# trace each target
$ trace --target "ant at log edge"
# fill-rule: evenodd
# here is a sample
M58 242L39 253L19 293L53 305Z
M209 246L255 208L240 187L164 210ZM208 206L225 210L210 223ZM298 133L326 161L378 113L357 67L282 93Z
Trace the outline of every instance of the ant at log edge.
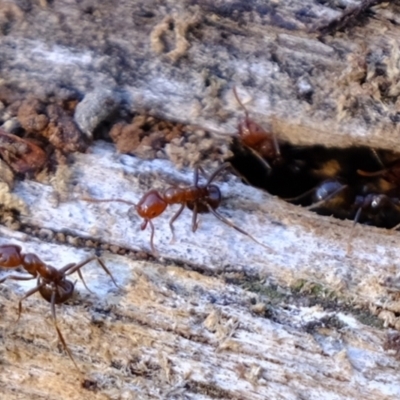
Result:
M179 204L179 208L172 217L169 222L170 229L172 233L172 241L175 241L174 227L174 223L181 214L185 207L192 211L192 232L196 232L198 225L198 213L210 213L216 217L220 221L253 240L256 243L271 251L271 248L262 243L249 233L233 223L218 212L217 209L220 205L222 199L222 195L218 186L212 183L221 172L230 167L230 163L225 163L218 167L208 178L201 166L195 166L193 185L186 187L170 187L161 192L153 189L144 194L137 204L123 199L104 199L82 198L82 200L93 202L121 202L135 207L138 214L143 220L141 227L142 231L149 225L151 230L150 239L150 246L154 256L158 255L154 242L155 228L152 220L162 214L168 206L172 205ZM205 184L199 184L199 171L206 180Z
M73 363L78 372L81 373L65 340L57 324L55 305L64 303L71 298L74 292L75 284L66 277L76 272L83 283L86 289L90 292L84 280L81 272L81 268L92 261L97 261L101 267L111 279L115 286L119 287L112 274L101 259L95 255L77 263L68 264L61 269L57 269L50 265L44 263L36 254L30 253L23 253L20 246L12 244L0 245L0 267L9 269L13 269L21 266L30 275L20 275L10 274L0 279L0 283L10 280L24 281L28 280L37 279L37 285L31 289L19 300L18 307L18 315L16 323L19 321L22 311L22 301L38 292L44 299L50 303L51 312L53 323L59 339L64 349Z

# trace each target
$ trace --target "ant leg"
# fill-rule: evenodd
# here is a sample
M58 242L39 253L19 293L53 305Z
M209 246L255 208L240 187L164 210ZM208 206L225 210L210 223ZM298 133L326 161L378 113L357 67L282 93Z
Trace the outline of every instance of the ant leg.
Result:
M150 224L151 232L150 241L151 249L153 253L153 254L156 258L158 255L158 253L156 249L155 250L154 241L154 236L155 230L154 225L151 220L148 220L149 226Z
M216 211L208 204L207 205L207 206L210 212L218 219L222 222L229 226L248 237L258 244L262 246L270 251L274 251L269 247L260 242L247 232L240 228L224 217Z
M80 269L77 269L77 271L78 275L86 289L91 293L93 292L87 287L89 286L87 286L82 274Z
M236 86L233 87L233 92L236 99L238 103L243 109L245 113L246 117L246 120L249 116L249 114L247 109L242 102L239 97L237 93Z
M210 179L209 178L208 176L202 167L199 165L198 168L201 173L206 180Z
M197 229L198 227L198 223L197 219L198 215L197 203L195 203L193 207L192 214L192 230L193 234Z
M15 324L17 324L19 320L22 313L22 301L26 299L32 295L40 290L46 283L42 282L44 283L38 283L38 285L32 289L27 292L26 293L19 301L18 306L18 316L16 321Z
M117 288L118 287L119 287L112 274L105 264L100 258L96 256L92 256L78 264L69 264L59 270L66 275L70 275L75 272L77 272L85 287L89 292L91 292L89 288L87 286L84 280L80 270L83 266L89 263L94 260L98 262L105 272L111 279Z
M264 165L267 170L272 170L272 168L268 161L263 158L257 151L248 146L243 146L248 150L250 151L255 158L257 158L260 163Z
M145 230L149 221L148 219L145 219L142 223L140 227L142 229L140 230Z
M289 202L296 201L300 200L309 195L313 193L318 187L318 185L314 187L298 196L289 198L282 198L282 200Z
M199 171L199 167L197 165L194 170L194 179L193 177L194 186L198 186Z
M274 131L272 133L272 137L276 154L275 156L278 160L281 157L281 153L280 148L277 137Z
M181 214L185 206L185 203L183 203L178 210L171 219L169 223L170 228L172 233L172 236L171 243L175 242L175 236L173 224Z
M307 207L305 207L306 209L311 210L314 208L318 207L335 196L339 193L344 189L348 187L348 185L344 185L342 186L330 194L325 198Z
M382 168L386 168L385 167L380 156L379 155L376 149L371 149L371 151L373 155Z
M110 277L116 287L120 288L120 287L115 280L112 274L108 268L106 266L104 262L100 258L96 256L95 258L100 265L103 269Z
M212 181L224 170L231 166L232 165L228 162L225 162L218 168L214 171L208 179L206 185L205 185L206 187L211 184Z
M57 324L56 317L55 305L56 293L57 292L53 291L51 299L51 310L53 322L59 339L62 344L64 349L73 363L78 372L81 374L81 372L76 363L69 348L68 347L64 338Z
M391 231L395 231L396 230L400 227L400 223L396 224L394 227L390 228ZM1 280L0 282L1 284Z
M153 241L154 237L154 233L155 229L151 219L144 219L144 220L141 225L141 230L147 229L146 228L148 223L150 226L151 230L150 243L153 255L156 257L158 256L158 253L155 248L154 245Z
M359 207L356 213L353 223L350 233L347 246L346 255L348 255L350 254L352 249L351 245L351 241L354 233L355 228L360 216L362 211L362 207Z

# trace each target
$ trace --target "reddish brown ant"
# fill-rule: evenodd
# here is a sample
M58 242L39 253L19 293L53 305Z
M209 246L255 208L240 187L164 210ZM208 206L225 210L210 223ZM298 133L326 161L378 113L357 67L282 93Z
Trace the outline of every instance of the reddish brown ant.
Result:
M9 275L0 279L0 284L8 279L17 280L29 280L37 278L37 285L26 293L20 300L18 304L18 316L16 323L19 321L22 311L22 301L37 292L39 292L43 298L51 304L51 310L53 322L59 339L68 355L79 372L79 369L65 340L57 324L55 306L55 304L64 303L73 296L75 283L65 278L76 271L88 291L90 291L84 280L80 270L83 266L94 260L98 262L103 269L110 277L114 284L118 286L113 276L100 258L93 256L77 264L74 263L68 264L59 270L51 266L44 263L37 255L30 253L26 254L22 253L21 246L11 244L0 246L0 267L9 268L14 268L21 266L31 275Z
M151 190L145 194L137 204L121 199L104 199L100 200L85 198L82 200L94 202L122 202L126 204L135 206L138 215L144 219L140 229L145 230L148 224L151 229L150 243L153 254L157 254L154 244L154 235L155 229L152 220L162 214L169 205L180 204L180 207L170 220L169 225L174 239L174 229L173 225L186 206L193 212L192 219L192 231L195 232L198 227L198 213L205 213L210 212L218 219L229 226L252 239L253 241L270 250L270 248L258 241L251 235L231 222L216 211L220 204L222 199L221 193L219 187L212 183L217 176L225 169L231 165L229 163L225 163L214 171L208 179L201 167L196 167L194 173L194 180L193 185L185 188L173 187L168 188L161 193L156 190ZM203 185L199 185L199 169L208 181Z
M243 109L245 113L245 117L244 120L240 121L238 125L238 132L241 143L258 159L270 170L271 170L270 162L273 161L275 163L281 159L281 155L278 141L275 134L268 132L250 118L249 113L247 109L240 99L237 93L236 87L233 88L234 95L238 103Z

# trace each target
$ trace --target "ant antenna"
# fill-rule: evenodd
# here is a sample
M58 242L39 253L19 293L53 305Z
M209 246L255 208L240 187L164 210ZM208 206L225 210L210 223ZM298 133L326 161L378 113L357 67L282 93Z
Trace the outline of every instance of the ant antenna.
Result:
M83 197L79 199L84 201L91 202L99 202L97 203L104 202L119 202L124 203L128 205L135 206L135 208L137 204L126 200L117 198L115 199L95 199L87 197Z
M389 170L389 168L387 168L374 172L369 172L358 169L357 170L357 174L361 176L368 177L374 177L382 175L382 173L383 173Z
M210 213L211 213L218 219L222 222L234 229L253 240L256 243L260 245L270 251L273 252L273 250L268 246L267 246L260 242L254 237L247 232L237 226L231 222L231 221L224 217L220 214L208 204L207 203L207 207Z
M237 91L236 86L233 87L233 92L236 99L238 103L243 109L246 115L246 118L248 118L249 113L247 109L242 102L239 97Z
M230 167L231 167L231 164L229 162L225 162L210 175L212 176L209 176L207 181L206 183L206 187L212 183L221 172ZM201 167L198 167L203 174L205 177L206 175Z

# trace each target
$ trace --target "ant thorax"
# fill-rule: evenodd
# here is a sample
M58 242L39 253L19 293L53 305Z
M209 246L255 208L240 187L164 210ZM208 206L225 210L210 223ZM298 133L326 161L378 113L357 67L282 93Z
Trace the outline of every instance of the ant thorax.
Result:
M197 202L208 197L208 193L209 191L207 187L197 186L190 186L185 188L176 188L172 187L165 190L163 196L164 200L169 204L183 204L188 203Z
M0 265L7 268L13 268L17 267L22 264L21 263L21 259L20 254L21 249L19 246L11 245L2 245L4 246L0 246Z

